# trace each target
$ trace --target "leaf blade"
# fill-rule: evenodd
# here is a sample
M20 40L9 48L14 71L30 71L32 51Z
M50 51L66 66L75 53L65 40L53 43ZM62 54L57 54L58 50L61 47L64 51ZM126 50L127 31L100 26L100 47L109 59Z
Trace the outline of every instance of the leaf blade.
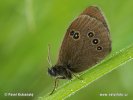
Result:
M108 59L104 61L87 71L83 74L80 76L84 79L82 81L77 79L72 79L74 80L70 81L62 86L56 91L55 92L54 94L50 96L46 95L43 97L41 97L41 100L50 100L54 98L54 100L57 100L64 99L70 96L75 93L79 90L85 87L94 81L108 73L113 70L133 59L133 45L129 46L129 47L119 51L120 52L116 53Z

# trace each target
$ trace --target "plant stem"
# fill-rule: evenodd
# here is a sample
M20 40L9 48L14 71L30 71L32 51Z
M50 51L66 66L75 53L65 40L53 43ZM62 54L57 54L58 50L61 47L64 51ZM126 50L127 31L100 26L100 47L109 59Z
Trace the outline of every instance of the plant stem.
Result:
M89 70L88 70L79 77L82 77L83 79L84 80L74 79L73 80L68 82L59 88L51 95L50 96L47 94L43 97L38 97L42 100L59 100L64 99L70 96L75 93L79 90L85 87L91 83L92 82L108 73L114 69L115 69L133 59L133 45L132 45L129 47L124 49L119 51L119 52L114 54L114 55L107 59L103 61L94 67L93 67Z

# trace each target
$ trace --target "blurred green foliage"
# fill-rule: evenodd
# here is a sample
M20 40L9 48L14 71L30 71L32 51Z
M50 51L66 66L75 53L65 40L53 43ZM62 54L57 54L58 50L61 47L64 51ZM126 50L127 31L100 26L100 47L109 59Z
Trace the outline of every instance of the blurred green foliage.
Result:
M132 31L133 23L133 1L131 0L85 0L24 0L1 0L0 3L0 100L28 100L40 97L52 90L53 84L53 80L47 74L47 69L49 66L46 59L47 57L47 52L48 44L51 44L51 53L53 65L56 62L60 45L66 30L69 25L73 19L77 17L85 8L91 5L96 5L100 7L103 11L107 18L111 33L112 41L112 54L117 51L130 45L133 41L133 35ZM133 65L133 61L104 76L91 84L77 93L68 100L79 100L84 99L97 100L101 99L102 100L133 100L133 89L132 85L133 81L132 75ZM4 93L10 93L8 92L14 93L18 92L23 93L34 93L34 97L16 97L4 96ZM102 93L128 93L128 97L100 97L99 94ZM61 83L65 83L64 79Z

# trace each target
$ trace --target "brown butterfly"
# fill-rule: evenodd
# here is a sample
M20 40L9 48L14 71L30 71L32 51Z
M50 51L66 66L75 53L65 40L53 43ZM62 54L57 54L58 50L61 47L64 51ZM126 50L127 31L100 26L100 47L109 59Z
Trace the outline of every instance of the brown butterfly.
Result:
M96 64L107 56L111 51L111 44L110 33L107 24L103 15L99 8L94 6L90 6L81 13L71 24L67 30L63 41L60 49L59 56L58 60L55 66L52 66L49 70L48 68L48 73L52 76L56 77L55 81L55 85L53 91L52 90L51 95L54 91L57 85L57 79L72 79L72 75L73 77L74 73L78 73L88 69L89 68Z

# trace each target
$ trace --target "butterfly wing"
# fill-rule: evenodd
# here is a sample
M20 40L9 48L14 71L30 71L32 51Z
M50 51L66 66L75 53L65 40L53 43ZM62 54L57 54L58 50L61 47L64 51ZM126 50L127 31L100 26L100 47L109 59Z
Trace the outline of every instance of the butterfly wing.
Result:
M91 6L89 7L82 12L81 15L89 15L91 17L95 18L103 23L103 24L108 30L109 32L108 26L105 20L105 18L102 13L102 12L99 8L95 6L96 7L93 6Z
M63 41L61 47L59 54L57 65L70 65L70 70L76 73L76 72L80 72L85 70L105 58L106 54L107 56L111 50L111 42L107 25L103 16L97 7L92 7L92 6L88 8L87 8L78 18L73 21L69 28L68 28ZM102 17L97 17L97 16L101 16Z

